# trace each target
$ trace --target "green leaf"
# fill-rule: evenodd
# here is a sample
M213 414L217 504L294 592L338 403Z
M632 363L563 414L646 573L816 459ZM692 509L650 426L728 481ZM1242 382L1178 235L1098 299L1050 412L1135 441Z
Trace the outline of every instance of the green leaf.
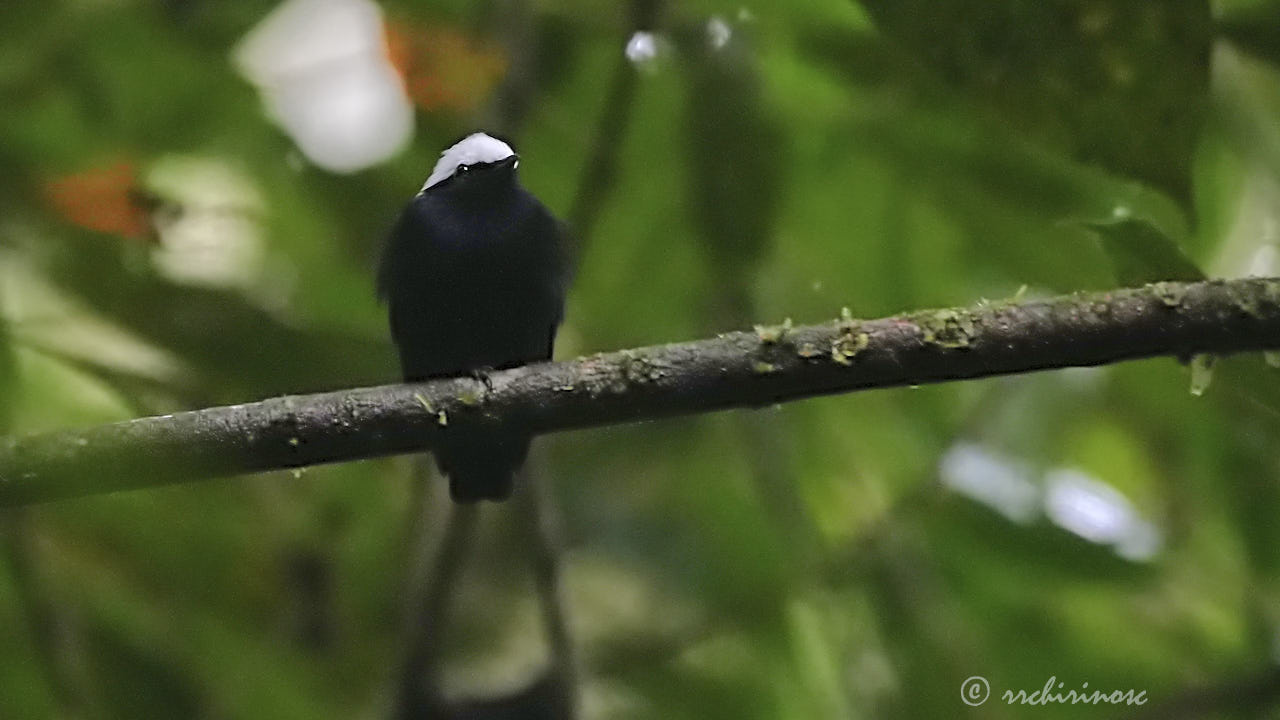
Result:
M1273 64L1280 65L1280 3L1272 2L1250 2L1240 7L1222 9L1222 16L1217 22L1217 29L1228 40L1259 58L1266 60ZM1226 5L1240 5L1240 3L1226 3Z
M1130 217L1100 222L1084 222L1084 226L1096 234L1113 265L1117 280L1121 285L1134 286L1157 281L1193 281L1205 279L1205 275L1176 242L1154 225L1146 220Z
M944 81L996 113L1018 132L1080 160L1157 187L1190 207L1190 167L1207 105L1212 34L1208 0L1180 0L1158 3L1068 0L1015 1L963 0L861 0L880 30L924 62Z

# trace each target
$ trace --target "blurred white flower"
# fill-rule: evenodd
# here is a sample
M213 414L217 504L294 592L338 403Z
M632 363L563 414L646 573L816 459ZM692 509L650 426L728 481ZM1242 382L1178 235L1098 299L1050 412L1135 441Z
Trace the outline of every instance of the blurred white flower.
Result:
M265 252L259 221L262 201L251 180L231 166L215 158L169 155L157 160L148 173L148 182L181 209L158 224L159 241L152 250L152 259L161 274L179 283L212 287L255 288L261 280L265 261ZM279 288L278 276L271 286Z
M658 51L656 36L652 33L644 31L637 31L629 39L625 47L625 55L632 63L641 64L651 61L656 58Z
M413 111L400 78L387 56L381 10L369 0L286 0L252 30L235 50L235 63L243 74L258 87L268 111L312 163L333 172L353 172L384 161L404 148L413 132Z
M731 40L733 32L729 24L721 16L713 16L708 21L706 26L707 40L710 47L715 50L723 49Z
M1045 501L1045 513L1057 525L1092 542L1112 546L1120 556L1137 561L1149 560L1159 551L1162 541L1156 528L1139 517L1126 497L1108 484L1078 470L1058 469L1048 473L1045 478L1047 489Z
M945 486L997 511L1012 521L1023 524L1030 522L1038 514L1040 498L1038 488L1031 480L1029 468L1008 458L995 454L979 445L967 443L957 443L942 456L939 468L940 477Z

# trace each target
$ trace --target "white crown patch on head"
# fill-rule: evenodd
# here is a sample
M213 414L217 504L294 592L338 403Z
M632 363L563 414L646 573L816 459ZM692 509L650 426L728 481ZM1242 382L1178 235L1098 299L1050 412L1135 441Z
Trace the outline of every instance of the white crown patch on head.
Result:
M459 166L500 161L515 154L513 149L506 143L482 132L478 132L470 135L444 151L422 188L422 192L451 177Z

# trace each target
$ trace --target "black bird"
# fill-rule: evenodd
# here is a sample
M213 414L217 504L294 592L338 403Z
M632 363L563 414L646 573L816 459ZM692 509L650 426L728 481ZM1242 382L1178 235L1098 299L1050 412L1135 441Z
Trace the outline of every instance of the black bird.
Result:
M404 378L411 381L505 368L551 358L556 330L562 319L568 272L566 227L517 182L518 157L507 143L483 133L474 133L444 151L425 184L402 213L387 242L378 274L379 296L388 303L391 334L398 347ZM462 432L448 437L435 451L438 467L449 477L451 497L458 502L505 499L511 493L514 476L527 453L532 436L518 427L505 426L491 430Z

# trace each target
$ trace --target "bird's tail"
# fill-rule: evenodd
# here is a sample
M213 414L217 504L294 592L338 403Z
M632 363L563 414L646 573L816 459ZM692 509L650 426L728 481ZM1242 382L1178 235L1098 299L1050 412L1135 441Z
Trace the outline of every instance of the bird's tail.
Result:
M480 500L502 501L511 496L515 474L525 459L531 441L528 435L499 430L468 434L463 437L451 438L436 450L438 468L449 477L450 495L456 503L473 503Z

